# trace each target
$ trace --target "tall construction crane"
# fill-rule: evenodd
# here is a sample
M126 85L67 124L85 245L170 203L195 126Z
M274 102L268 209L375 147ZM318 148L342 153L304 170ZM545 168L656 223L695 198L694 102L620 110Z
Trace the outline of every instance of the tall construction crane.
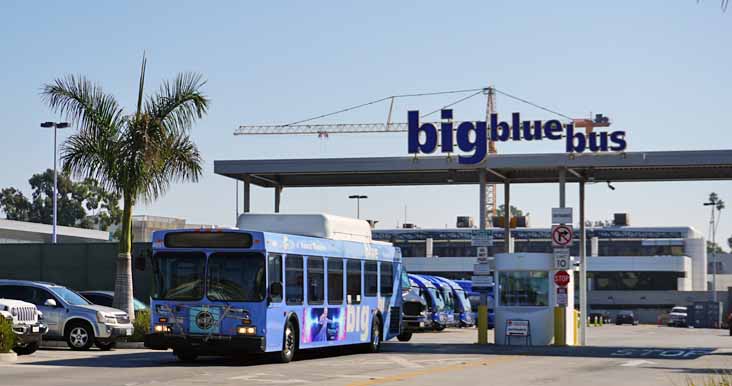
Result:
M273 125L241 125L235 130L234 135L317 135L321 138L327 138L331 133L346 134L381 133L396 133L408 131L408 122L391 122L395 98L472 92L470 94L429 113L422 115L422 118L481 94L486 95L486 122L490 122L491 114L496 113L495 99L496 93L498 93L567 119L573 123L575 127L583 127L589 135L595 127L606 127L610 125L609 119L601 114L597 114L594 119L575 119L531 102L496 89L494 86L484 88L430 93L396 95L376 100L289 124ZM315 124L305 123L311 121L385 101L390 101L386 123L353 123ZM486 217L487 221L497 214L496 201L496 184L488 184L486 191ZM488 147L488 154L497 154L495 141L489 140ZM440 128L440 122L431 122L435 127ZM455 121L453 127L458 127L461 122Z

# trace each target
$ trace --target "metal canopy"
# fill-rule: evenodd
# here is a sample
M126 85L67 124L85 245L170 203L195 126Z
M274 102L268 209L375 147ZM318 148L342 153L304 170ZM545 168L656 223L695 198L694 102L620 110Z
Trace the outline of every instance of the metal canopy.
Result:
M732 150L705 150L701 151L667 151L573 154L569 153L489 155L483 163L472 165L459 164L456 156L447 157L441 156L297 159L261 160L223 160L214 162L215 173L265 187L312 187L477 184L480 169L485 168L488 183L502 183L507 179L512 183L545 183L558 182L558 169L567 169L567 182L590 181L662 181L727 180L732 179Z

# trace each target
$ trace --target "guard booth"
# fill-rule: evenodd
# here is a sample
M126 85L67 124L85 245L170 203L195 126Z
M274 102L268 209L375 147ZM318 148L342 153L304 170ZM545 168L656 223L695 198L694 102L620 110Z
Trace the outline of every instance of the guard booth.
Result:
M574 308L573 275L569 272L568 278L562 274L558 275L568 280L565 286L555 284L555 277L558 270L554 270L554 255L544 253L503 253L495 255L495 342L499 345L574 345L577 325Z

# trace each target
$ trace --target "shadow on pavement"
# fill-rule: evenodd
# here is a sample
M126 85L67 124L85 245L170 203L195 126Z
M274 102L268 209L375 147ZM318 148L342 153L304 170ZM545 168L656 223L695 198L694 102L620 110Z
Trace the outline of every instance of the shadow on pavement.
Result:
M443 355L457 354L538 356L637 359L693 360L705 355L713 354L716 348L651 348L603 347L501 346L492 345L480 346L475 344L401 343L383 344L381 352L411 355L438 354ZM216 366L243 367L276 363L270 355L255 354L224 357L201 357L193 362L181 362L169 351L157 351L126 353L122 349L103 355L66 359L40 360L18 364L26 366L42 365L46 366L135 368L168 366L173 367L201 367ZM324 349L306 350L298 353L297 362L363 353L357 348L333 347ZM53 351L65 351L61 349Z
M242 367L271 364L277 364L272 355L252 354L243 354L235 356L202 356L192 362L179 361L171 351L154 351L131 353L126 353L121 349L105 355L66 359L39 360L31 362L18 363L18 365L29 366L35 365L69 367L123 368L168 367ZM301 361L354 355L364 353L358 348L352 348L334 347L330 348L305 350L298 353L295 361ZM58 349L48 351L72 352L68 350Z

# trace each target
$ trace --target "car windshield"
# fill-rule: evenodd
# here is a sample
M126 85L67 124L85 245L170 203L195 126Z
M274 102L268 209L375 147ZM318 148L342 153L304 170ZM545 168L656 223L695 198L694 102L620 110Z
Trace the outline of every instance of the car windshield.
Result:
M134 299L133 302L134 306L134 310L137 311L145 310L148 308L146 304L136 299Z
M633 316L633 312L631 311L621 311L620 310L619 315L624 316Z
M684 307L674 307L671 311L671 312L676 313L686 313L687 311L688 310Z
M71 305L87 305L92 304L84 298L75 292L68 289L64 287L50 287L51 291L56 295L62 299L67 303Z
M205 270L205 255L200 252L159 252L154 255L153 260L155 264L155 274L153 298L161 300L198 300L202 298L203 294Z
M213 301L263 301L265 297L265 260L263 255L258 253L243 253L227 252L225 253L214 253L209 257L208 266L208 288L207 297Z

